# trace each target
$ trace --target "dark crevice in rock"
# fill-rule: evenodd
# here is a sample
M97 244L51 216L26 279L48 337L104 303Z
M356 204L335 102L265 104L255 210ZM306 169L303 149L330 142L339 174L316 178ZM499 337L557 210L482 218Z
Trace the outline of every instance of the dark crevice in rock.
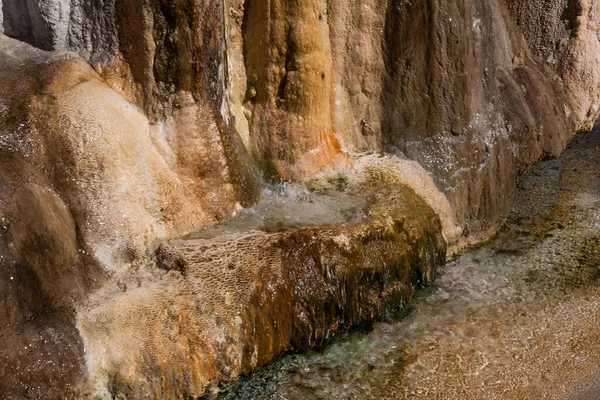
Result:
M34 43L31 24L31 19L28 8L28 0L4 0L0 4L2 8L3 19L2 23L4 32L6 35L33 45Z

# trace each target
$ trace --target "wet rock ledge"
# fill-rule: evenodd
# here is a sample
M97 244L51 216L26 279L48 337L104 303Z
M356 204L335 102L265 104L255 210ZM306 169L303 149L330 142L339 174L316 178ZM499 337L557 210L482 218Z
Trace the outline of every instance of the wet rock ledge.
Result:
M280 224L280 229L240 231L228 228L219 234L200 232L160 244L157 253L157 267L169 271L157 278L141 278L147 281L127 285L124 278L120 294L105 292L94 296L87 311L79 313L79 327L85 342L91 381L96 382L96 395L125 396L129 399L143 398L152 393L155 398L181 398L214 392L231 380L255 370L287 351L299 351L322 343L342 329L362 324L404 307L411 302L415 288L432 281L436 270L445 260L446 248L439 218L411 189L401 186L361 192L364 208L355 213L363 215L350 222L317 226L291 227ZM328 196L319 196L318 203Z

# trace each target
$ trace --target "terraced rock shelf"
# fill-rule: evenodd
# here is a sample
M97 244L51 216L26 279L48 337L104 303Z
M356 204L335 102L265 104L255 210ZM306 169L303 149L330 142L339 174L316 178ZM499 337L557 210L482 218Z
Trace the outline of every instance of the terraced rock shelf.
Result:
M226 223L162 243L157 250L157 268L152 276L143 270L132 270L120 277L116 284L105 285L81 311L78 324L88 353L94 356L88 366L91 380L97 383L98 395L121 395L131 399L143 398L145 393L154 393L161 398L195 397L217 391L218 387L255 370L287 351L302 351L321 344L343 330L370 322L410 305L416 289L431 283L437 270L445 262L446 246L438 216L411 189L400 186L353 189L350 193L312 194L298 185L296 193L278 195L244 212Z
M520 179L514 205L505 226L493 240L447 264L432 290L424 293L408 316L400 320L377 323L370 330L346 334L321 350L286 357L235 385L221 397L227 399L436 399L548 399L591 400L600 398L600 227L600 130L576 138L561 158L540 163Z

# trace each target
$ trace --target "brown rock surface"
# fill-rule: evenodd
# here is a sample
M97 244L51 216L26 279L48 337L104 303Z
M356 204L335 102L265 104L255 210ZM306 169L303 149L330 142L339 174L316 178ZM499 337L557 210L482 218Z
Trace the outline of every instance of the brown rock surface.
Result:
M292 7L264 0L227 2L227 47L231 81L229 90L235 122L252 153L258 148L259 160L274 158L295 160L294 175L282 166L274 168L285 178L301 178L303 172L313 172L304 166L306 149L315 148L305 128L314 123L309 132L322 143L319 154L327 156L312 166L318 169L334 158L330 139L317 137L322 132L331 130L344 151L387 151L418 161L448 198L467 242L479 241L498 229L509 209L517 176L533 163L545 157L558 155L576 130L589 129L598 113L599 88L595 61L599 50L597 5L587 2L509 2L498 1L481 3L466 1L416 3L378 0L314 2L300 1ZM326 71L321 83L314 68ZM285 155L279 150L287 142Z
M368 211L370 217L355 223L302 228L272 233L257 231L230 233L212 238L177 239L162 244L157 253L159 267L171 272L153 274L135 272L123 277L122 286L111 285L96 293L79 314L78 326L83 336L87 353L90 378L100 396L125 396L130 399L143 398L148 392L159 398L196 397L243 374L253 371L288 350L303 350L322 343L342 329L368 322L391 311L402 309L411 301L415 289L431 281L437 267L445 261L445 246L437 216L409 189L400 187L387 190L379 188L378 198Z
M509 208L516 176L539 159L559 154L575 131L589 129L599 111L600 94L597 69L599 10L595 2L583 0L528 1L498 0L482 3L460 0L449 2L412 3L393 0L355 0L280 2L261 0L196 1L126 0L106 2L100 7L89 7L81 1L45 0L37 9L13 0L3 0L5 31L44 48L46 42L31 32L47 30L55 49L71 48L86 57L114 89L143 109L149 118L177 131L182 124L167 122L180 115L200 114L206 126L194 131L207 143L226 142L225 148L207 152L219 158L219 152L238 154L237 164L252 165L245 153L249 152L268 178L302 179L346 159L340 152L381 151L400 153L419 162L450 201L467 242L480 240L497 230ZM193 123L185 116L183 124L189 128Z
M597 400L600 393L600 204L600 133L598 124L595 131L578 136L560 158L542 162L531 169L519 180L515 202L505 226L491 241L462 255L444 266L434 286L419 296L411 313L403 318L377 322L371 329L349 332L318 351L287 355L259 372L234 384L227 393L219 397L223 400L277 399L304 400L349 398L362 400L463 399L502 400L506 399Z
M121 293L124 277L140 274L155 280L155 248L162 241L229 218L260 198L260 181L327 179L330 174L362 175L374 154L387 154L379 171L387 185L410 186L429 207L417 207L410 217L418 219L434 210L439 216L444 237L452 249L487 238L499 229L509 211L518 175L540 159L558 155L575 132L588 129L600 112L599 5L589 0L496 0L481 2L466 0L414 2L395 0L177 0L0 0L2 31L22 43L0 34L0 213L1 315L8 322L1 327L0 355L7 360L0 380L15 396L52 397L57 393L86 393L81 340L73 327L77 310L92 306L91 293L100 298L105 293L107 310L124 298L140 313L146 298ZM97 355L110 344L99 340L86 360L95 378L102 375L100 363L110 361L114 377L166 376L174 371L191 374L189 382L173 381L164 388L199 393L216 379L229 379L288 348L290 338L283 335L263 359L224 372L158 362L151 353L146 360L130 354L127 363L114 354L106 360ZM39 351L70 346L60 360L71 360L72 372L43 367L23 375L38 357L35 352L19 355L11 344L28 342L37 332L43 337ZM34 383L36 374L61 382L54 390ZM182 332L178 343L195 343L195 331ZM103 327L123 324L120 316L108 314ZM127 328L123 346L136 335L134 327ZM128 373L114 370L119 363L132 367ZM208 336L207 349L221 357ZM123 386L118 379L103 388ZM145 382L139 390L150 390L153 384ZM138 346L150 346L153 341L141 340ZM152 373L143 369L155 363ZM239 307L249 304L241 297Z
M210 140L211 135L198 135L198 129L219 136L219 128L210 121L206 122L197 105L185 106L163 125L152 125L136 106L126 101L103 82L84 60L73 54L43 52L1 35L0 137L0 217L3 221L0 248L2 303L0 313L2 317L0 354L4 362L0 393L38 398L80 396L85 393L83 347L75 326L75 312L93 289L130 267L145 263L153 254L152 247L157 240L178 235L229 216L254 192L250 184L242 195L239 179L231 171L230 159L226 153L227 142Z
M332 60L329 42L329 28L326 17L326 2L322 0L297 2L252 0L244 3L244 17L242 23L243 53L248 83L246 97L249 119L251 146L256 148L259 161L269 171L285 179L298 180L322 170L340 151L338 140L334 134L332 101L333 77Z

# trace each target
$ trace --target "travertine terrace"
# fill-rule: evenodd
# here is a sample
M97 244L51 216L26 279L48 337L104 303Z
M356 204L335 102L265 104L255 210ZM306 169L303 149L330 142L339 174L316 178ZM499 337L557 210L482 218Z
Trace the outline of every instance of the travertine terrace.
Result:
M182 398L214 393L223 384L256 369L283 352L308 348L346 328L372 320L410 303L415 289L431 281L445 257L489 238L502 226L511 206L518 177L539 160L559 156L575 133L590 130L600 111L600 3L589 0L420 0L0 0L0 360L0 393L7 398ZM280 187L300 187L308 193L274 209L264 205ZM279 220L246 223L250 213L281 213Z

